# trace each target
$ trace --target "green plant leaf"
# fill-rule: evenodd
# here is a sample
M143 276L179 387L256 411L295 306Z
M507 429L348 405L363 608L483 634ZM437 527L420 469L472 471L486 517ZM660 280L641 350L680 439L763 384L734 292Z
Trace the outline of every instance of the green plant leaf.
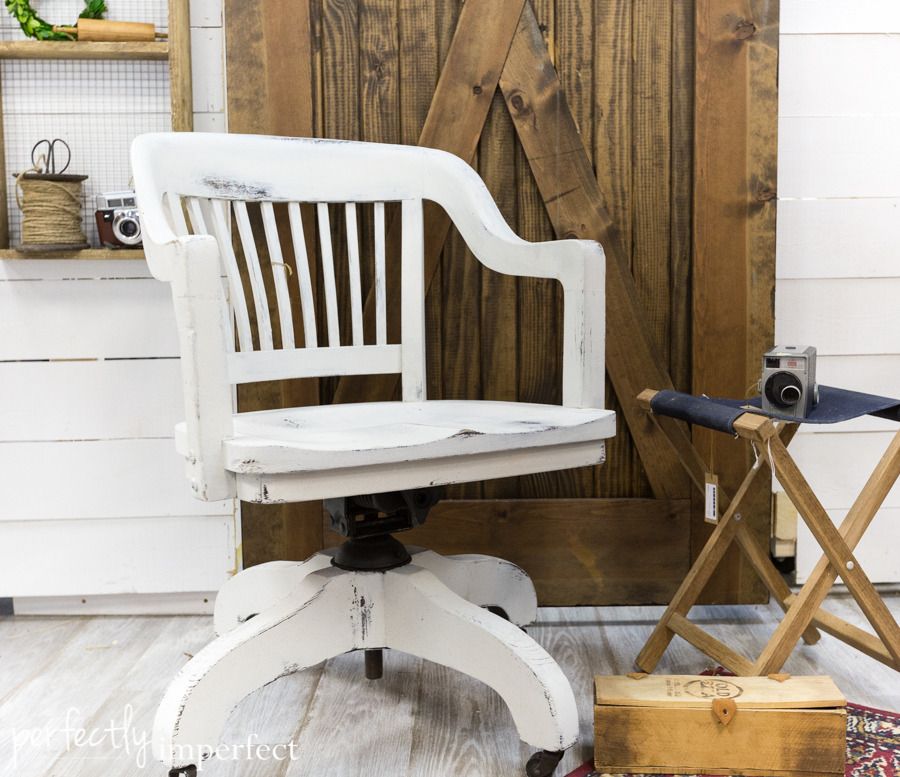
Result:
M4 0L8 12L16 19L26 36L40 40L72 40L73 36L66 33L57 32L52 29L53 25L47 22L38 15L31 6L29 0ZM101 18L107 9L105 0L85 0L85 8L78 18Z

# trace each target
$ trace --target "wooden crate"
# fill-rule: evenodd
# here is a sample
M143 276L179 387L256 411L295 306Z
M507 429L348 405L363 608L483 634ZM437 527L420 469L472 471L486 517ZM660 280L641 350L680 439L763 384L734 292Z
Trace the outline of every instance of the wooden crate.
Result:
M844 774L846 727L846 701L830 677L736 677L627 675L595 677L595 770L600 773L659 773L804 777Z

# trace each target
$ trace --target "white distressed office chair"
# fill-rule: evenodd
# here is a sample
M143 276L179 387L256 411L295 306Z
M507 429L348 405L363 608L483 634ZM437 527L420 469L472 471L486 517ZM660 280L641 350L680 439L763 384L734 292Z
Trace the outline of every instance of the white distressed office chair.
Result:
M233 497L264 503L324 499L334 526L349 538L338 550L317 553L305 562L271 562L242 571L222 587L215 604L216 639L188 662L166 691L154 724L154 751L174 775L196 773L196 765L214 749L227 716L243 697L277 678L352 650L366 650L367 676L379 677L381 648L393 648L457 669L493 687L508 705L522 740L539 749L525 767L530 777L547 777L577 736L578 720L572 689L554 660L520 628L536 616L535 588L521 568L487 556L441 557L429 551L405 547L389 533L421 523L440 485L601 463L616 420L604 405L604 255L596 242L569 240L532 244L519 239L504 221L482 181L468 165L450 154L416 147L241 135L167 133L140 136L131 149L146 255L154 276L171 284L180 339L187 419L175 432L195 495L205 501ZM423 200L434 200L444 208L477 258L487 267L506 274L558 279L564 288L563 406L483 401L428 401L425 392ZM306 407L247 413L233 413L233 384L300 377L401 373L403 401ZM346 209L352 344L341 344L329 212L337 207ZM376 332L364 334L356 204L373 202ZM306 244L299 202L316 204L327 335L317 331ZM294 336L286 270L275 219L275 203L287 203L302 311L303 345ZM389 202L401 202L402 246L399 256L385 256L385 204ZM247 205L260 210L268 257L259 258ZM401 305L401 342L388 343L386 309ZM246 298L230 232L233 223L242 246L250 287ZM275 290L281 348L275 348L265 281ZM385 266L401 261L402 288L385 288ZM255 338L248 309L255 310Z

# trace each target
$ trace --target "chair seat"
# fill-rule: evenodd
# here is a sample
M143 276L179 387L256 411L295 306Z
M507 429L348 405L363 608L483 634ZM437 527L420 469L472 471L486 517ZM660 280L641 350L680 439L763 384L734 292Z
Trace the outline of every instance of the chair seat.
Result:
M351 468L456 457L596 442L596 462L603 459L603 440L615 434L615 417L613 411L512 402L445 400L432 400L421 402L390 402L342 404L234 414L235 435L224 442L227 469L238 474L277 474ZM187 455L185 427L180 423L176 429L176 443L181 454Z

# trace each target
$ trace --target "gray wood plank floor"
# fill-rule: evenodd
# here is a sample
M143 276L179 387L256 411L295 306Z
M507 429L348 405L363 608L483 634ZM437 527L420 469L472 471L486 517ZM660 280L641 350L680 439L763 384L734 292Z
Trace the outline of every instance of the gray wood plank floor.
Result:
M386 677L374 683L363 679L361 654L350 654L280 680L250 695L232 714L223 741L230 747L204 765L202 774L212 777L356 777L521 776L530 749L519 742L506 708L492 690L451 670L391 651L385 657ZM211 619L204 617L117 617L69 618L0 617L0 777L114 777L139 774L166 776L146 746L155 707L167 682L184 662L212 637ZM555 656L574 685L580 708L582 740L567 756L557 774L562 777L592 755L592 676L632 671L632 661L663 609L658 607L603 608L545 608L529 632ZM900 675L825 635L817 646L799 646L785 668L793 674L831 674L850 701L883 708L900 709ZM692 618L749 655L760 651L780 615L772 606L696 607ZM657 670L662 673L697 673L713 664L690 646L676 638ZM828 609L863 626L852 599L839 593L829 598ZM885 596L895 616L900 616L900 593ZM77 741L93 734L94 745ZM283 745L273 753L267 746Z

